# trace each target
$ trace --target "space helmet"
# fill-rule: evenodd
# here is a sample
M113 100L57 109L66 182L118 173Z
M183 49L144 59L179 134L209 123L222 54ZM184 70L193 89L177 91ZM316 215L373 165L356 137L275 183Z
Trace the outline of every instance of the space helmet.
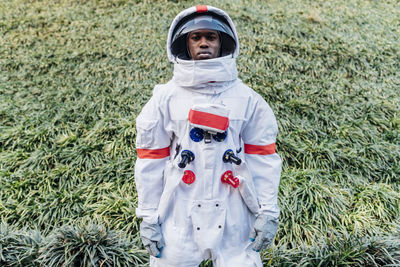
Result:
M211 11L204 12L199 12L193 13L179 21L172 33L171 42L171 54L181 59L191 59L187 43L189 33L196 30L206 29L218 31L220 38L221 45L220 46L219 57L226 56L230 54L233 54L236 48L235 36L227 20L223 16Z

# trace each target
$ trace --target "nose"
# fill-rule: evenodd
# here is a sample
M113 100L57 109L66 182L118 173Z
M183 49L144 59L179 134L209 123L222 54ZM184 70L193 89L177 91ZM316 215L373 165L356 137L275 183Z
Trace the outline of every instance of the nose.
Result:
M209 46L208 42L206 37L202 36L204 37L201 37L200 42L200 44L199 44L201 48L208 48Z

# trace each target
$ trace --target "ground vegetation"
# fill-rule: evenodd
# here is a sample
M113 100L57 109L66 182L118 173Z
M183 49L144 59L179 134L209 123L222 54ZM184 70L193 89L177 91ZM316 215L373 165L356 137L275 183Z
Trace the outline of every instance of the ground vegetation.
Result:
M5 0L0 2L0 216L2 221L0 235L0 266L120 266L147 265L148 259L138 238L138 221L135 215L137 200L133 173L135 158L135 118L151 95L154 85L168 81L172 75L173 66L167 60L165 47L168 28L175 15L182 9L197 4L191 1L64 0L48 1ZM241 42L240 55L237 61L241 79L265 98L276 114L280 132L277 141L277 150L284 161L279 196L281 223L274 244L262 254L265 266L379 266L400 264L400 51L400 8L397 1L235 1L207 1L227 11L235 22ZM212 266L209 261L202 266Z

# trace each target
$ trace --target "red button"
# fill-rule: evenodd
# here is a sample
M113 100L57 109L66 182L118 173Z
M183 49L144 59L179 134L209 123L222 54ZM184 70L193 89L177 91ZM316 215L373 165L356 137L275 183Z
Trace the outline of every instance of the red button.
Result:
M233 176L233 175L232 171L229 170L222 174L221 178L221 182L229 184L235 188L237 188L239 185L239 179Z
M194 172L189 170L185 170L184 173L183 178L182 176L182 181L187 184L192 184L195 180L195 176Z

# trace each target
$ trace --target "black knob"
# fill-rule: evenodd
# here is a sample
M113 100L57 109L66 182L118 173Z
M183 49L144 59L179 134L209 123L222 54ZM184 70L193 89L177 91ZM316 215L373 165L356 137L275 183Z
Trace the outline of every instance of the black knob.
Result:
M214 134L213 136L214 140L218 141L216 142L220 142L224 141L227 135L227 132L225 131L226 132Z
M228 163L233 163L237 165L240 165L241 163L241 159L234 155L234 152L230 149L226 150L223 156L223 162L227 163L230 162Z
M187 164L188 164L194 160L195 158L194 153L188 150L183 150L181 153L181 158L182 156L181 162L177 165L181 168L185 168Z

